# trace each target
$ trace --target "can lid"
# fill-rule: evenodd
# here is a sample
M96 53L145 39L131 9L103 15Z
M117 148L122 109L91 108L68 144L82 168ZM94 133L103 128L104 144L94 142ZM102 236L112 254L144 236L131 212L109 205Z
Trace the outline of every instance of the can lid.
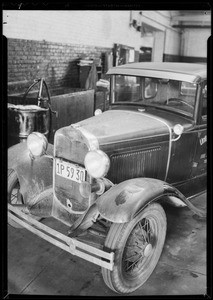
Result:
M8 104L8 108L11 109L18 110L33 111L44 111L49 109L43 108L39 107L41 106L35 105L16 105L9 103Z

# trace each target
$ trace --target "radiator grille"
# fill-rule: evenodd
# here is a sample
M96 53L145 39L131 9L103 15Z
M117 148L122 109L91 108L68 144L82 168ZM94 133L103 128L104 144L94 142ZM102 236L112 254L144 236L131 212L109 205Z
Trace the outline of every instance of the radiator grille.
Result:
M160 176L159 171L162 159L162 155L161 146L145 150L141 150L137 151L111 155L110 159L111 161L111 166L110 171L107 176L115 183L121 182L128 179L132 178L141 177L153 177L157 178Z
M54 187L54 191L55 195L60 202L66 207L71 206L71 210L75 213L82 213L87 210L90 204L90 198L84 198L80 195L79 188L79 183L62 177L57 175L54 169L55 182ZM64 161L79 165L84 168L84 158L88 150L88 149L84 141L82 141L80 134L74 130L70 129L72 131L72 135L68 137L63 135L57 135L55 139L55 145L56 149L55 154L56 158L62 159ZM87 173L86 180L87 181L91 180Z

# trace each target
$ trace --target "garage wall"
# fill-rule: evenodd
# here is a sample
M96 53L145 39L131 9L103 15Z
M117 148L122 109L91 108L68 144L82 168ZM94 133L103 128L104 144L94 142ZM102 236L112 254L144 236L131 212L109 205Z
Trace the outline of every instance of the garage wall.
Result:
M100 61L103 52L107 52L112 50L114 43L121 44L131 47L138 51L142 47L148 47L153 48L155 44L153 32L159 31L164 32L165 38L160 60L167 61L185 61L198 62L206 60L206 42L210 33L210 29L186 29L182 31L176 28L172 28L170 22L171 12L167 11L134 11L133 17L137 19L139 24L146 24L145 32L138 31L132 26L130 26L130 11L41 11L4 10L3 13L3 33L8 39L8 81L9 91L16 92L24 86L29 86L29 82L38 77L44 77L49 85L56 86L56 85L74 87L79 87L79 72L77 63L79 59L89 58L93 58L96 62ZM152 31L147 33L147 28Z
M4 10L3 13L4 24L3 33L7 38L25 39L41 41L42 40L61 43L88 45L99 47L103 47L112 48L114 43L121 44L135 48L138 52L141 47L153 47L153 36L147 35L145 30L145 34L138 31L130 24L131 20L136 19L139 25L142 24L142 28L147 25L151 30L157 30L164 31L166 36L166 42L164 52L167 54L176 55L177 50L176 45L179 41L180 32L176 29L170 27L171 11L131 11L127 10L121 11L48 11L21 11L15 10L8 11Z
M181 36L179 32L170 30L171 29L166 29L165 38L165 43L164 56L163 61L170 62L176 62L180 61L180 54L181 40Z
M211 35L211 31L212 30L203 28L198 29L194 29L190 28L191 29L184 29L183 34L182 32L181 47L181 51L182 61L189 62L206 62L207 58L207 41L210 35Z
M4 36L11 38L15 38L35 40L44 40L54 42L90 45L100 47L112 47L113 43L126 44L138 50L141 46L140 37L140 32L129 26L130 20L130 11L19 11L4 11L4 20L5 24L3 30Z
M142 22L149 26L153 31L153 40L149 39L150 44L147 43L145 46L152 47L152 59L155 61L179 61L180 58L179 55L181 39L181 32L179 29L171 27L171 19L172 15L178 14L178 11L142 11L142 16L141 18ZM161 52L163 53L159 53L159 43L158 38L164 36L164 42L161 46ZM145 38L142 39L145 41Z
M101 58L101 54L110 49L106 48L82 45L59 43L53 42L29 40L8 38L8 87L9 93L15 93L27 88L30 84L36 78L44 77L49 87L55 87L59 86L68 87L79 87L80 84L79 79L79 68L78 64L80 58L83 59L88 57L93 60L98 64Z
M3 23L4 21L3 33L8 39L8 85L10 93L21 91L34 79L40 77L44 77L49 85L53 86L58 85L75 87L79 87L79 71L77 63L79 59L92 58L98 63L100 60L103 52L107 52L112 50L114 43L120 43L139 50L141 34L133 28L129 26L130 20L130 11L17 11L3 11Z

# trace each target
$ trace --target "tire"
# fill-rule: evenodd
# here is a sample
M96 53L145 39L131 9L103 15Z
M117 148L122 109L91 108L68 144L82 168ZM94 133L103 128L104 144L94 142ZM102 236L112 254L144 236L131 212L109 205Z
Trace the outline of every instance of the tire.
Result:
M22 194L21 196L20 190L20 186L18 178L15 171L13 169L9 169L8 172L8 193L7 195L8 199L8 203L12 204L20 205L18 204L22 205L24 204ZM24 227L20 225L8 217L8 224L15 228L22 228ZM30 215L33 218L38 221L40 221L42 218L38 216Z
M109 288L119 293L130 293L134 291L144 284L151 275L157 264L161 255L164 244L166 233L167 224L165 212L162 207L157 202L148 206L142 211L132 220L130 222L119 224L114 222L111 226L105 241L105 248L115 251L114 267L112 271L102 268L102 274L104 281Z
M14 170L10 169L9 171L8 169L8 193L7 195L8 199L8 203L12 205L13 204L18 204L23 205L23 200L22 196L20 192L20 187L19 183L18 178ZM8 224L16 228L23 228L23 227L8 217Z

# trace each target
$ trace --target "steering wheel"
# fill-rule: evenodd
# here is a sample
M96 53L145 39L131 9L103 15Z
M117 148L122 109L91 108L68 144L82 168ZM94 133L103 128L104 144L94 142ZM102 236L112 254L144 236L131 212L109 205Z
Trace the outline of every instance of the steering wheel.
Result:
M175 101L180 103L180 102L193 109L194 109L193 105L192 105L185 101L178 98L170 98L166 101L166 105L167 104L172 101Z

